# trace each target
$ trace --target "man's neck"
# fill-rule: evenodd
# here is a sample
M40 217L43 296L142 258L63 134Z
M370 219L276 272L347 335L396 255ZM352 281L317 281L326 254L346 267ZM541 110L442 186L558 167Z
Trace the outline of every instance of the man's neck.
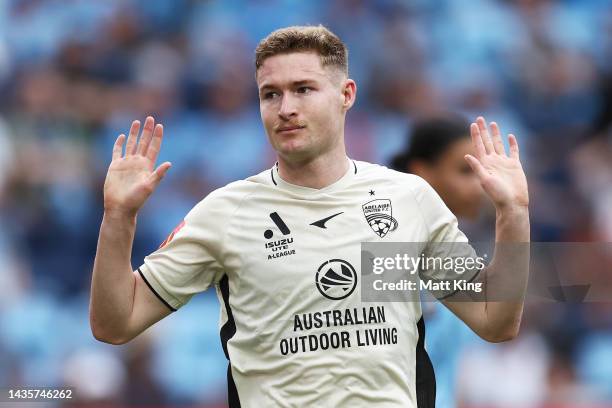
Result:
M281 178L288 183L300 186L316 189L322 189L332 184L342 178L346 173L350 165L344 149L334 152L330 152L308 161L296 162L289 161L280 157L278 159L278 171Z

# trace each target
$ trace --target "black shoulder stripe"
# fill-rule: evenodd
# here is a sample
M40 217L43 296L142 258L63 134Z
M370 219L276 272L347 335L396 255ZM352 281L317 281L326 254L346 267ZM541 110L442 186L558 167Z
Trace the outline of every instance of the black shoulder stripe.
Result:
M356 164L354 160L352 160L354 167L354 174L357 174L357 168Z
M145 277L139 267L138 271L143 280L149 288L161 302L173 312L178 311L174 308L161 297L154 289Z

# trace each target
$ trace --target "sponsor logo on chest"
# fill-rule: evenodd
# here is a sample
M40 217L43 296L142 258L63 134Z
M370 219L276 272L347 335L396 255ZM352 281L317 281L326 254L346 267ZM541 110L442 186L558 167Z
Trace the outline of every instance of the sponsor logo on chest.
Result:
M267 251L267 259L270 260L287 256L294 255L296 252L292 245L294 241L293 237L291 237L291 231L277 212L273 212L268 215L285 238L280 238L274 239L274 231L270 229L264 230L264 238L272 241L265 242L265 248Z

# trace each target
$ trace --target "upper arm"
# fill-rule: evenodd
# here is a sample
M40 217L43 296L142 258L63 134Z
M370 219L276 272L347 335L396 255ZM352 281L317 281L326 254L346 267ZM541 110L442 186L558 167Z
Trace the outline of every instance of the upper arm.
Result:
M416 194L416 199L428 231L427 244L424 251L425 256L435 259L461 258L465 260L472 258L475 262L468 268L450 270L437 267L420 269L419 274L421 279L442 282L464 281L469 282L481 282L485 274L484 266L476 262L478 258L467 238L458 227L457 219L447 207L432 187L422 179ZM451 290L431 292L437 298L452 312L477 334L486 339L486 303L480 299L473 299L468 290Z
M456 316L460 319L478 335L483 339L488 340L488 336L486 332L487 326L487 307L485 291L475 292L469 289L465 288L460 290L456 290L446 294L443 298L439 298L440 302L452 312ZM486 280L486 267L477 271L475 275L465 281L483 288ZM458 276L452 276L455 280Z
M514 330L518 330L518 323L508 326L496 316L500 316L500 310L507 309L509 304L503 301L491 302L486 300L485 292L478 294L467 291L460 291L440 300L443 304L469 327L479 336L483 339L490 342L499 342L509 340L516 336ZM475 277L474 282L483 284L486 279L487 268L485 268Z
M123 339L123 343L132 339L154 324L170 314L173 310L158 297L147 284L138 271L134 271L133 274L135 281L133 307L130 317L126 334L127 338Z
M213 193L193 208L156 251L146 256L142 264L135 273L137 286L141 293L136 293L135 297L140 296L143 304L155 303L170 311L177 310L186 304L196 294L204 291L219 282L225 273L221 260L223 256L223 240L228 207L227 202L218 200Z
M223 243L227 219L235 205L235 195L218 190L208 196L192 209L155 252L145 257L142 265L134 272L135 282L134 305L130 320L128 333L133 337L174 311L182 307L196 294L204 291L221 280L225 273L221 260L223 256Z
M505 302L461 301L455 301L451 298L442 301L443 304L465 323L479 336L483 339L489 342L501 342L513 339L518 333L518 328L520 324L520 314L518 320L511 315L508 326L504 323L500 324L494 321L490 321L489 317L491 314L499 316L500 309L505 309L512 307L513 303Z

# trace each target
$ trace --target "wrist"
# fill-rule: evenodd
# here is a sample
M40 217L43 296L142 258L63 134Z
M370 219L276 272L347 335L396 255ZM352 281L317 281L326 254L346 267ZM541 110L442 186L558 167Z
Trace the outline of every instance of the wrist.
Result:
M111 208L104 208L104 220L115 221L125 223L136 224L137 212L133 211L129 211L121 209Z
M516 206L511 206L496 208L496 242L530 242L530 226L528 206L526 205L514 205Z
M529 210L528 204L506 204L504 205L499 205L495 206L496 214L497 217L520 216L528 216Z

